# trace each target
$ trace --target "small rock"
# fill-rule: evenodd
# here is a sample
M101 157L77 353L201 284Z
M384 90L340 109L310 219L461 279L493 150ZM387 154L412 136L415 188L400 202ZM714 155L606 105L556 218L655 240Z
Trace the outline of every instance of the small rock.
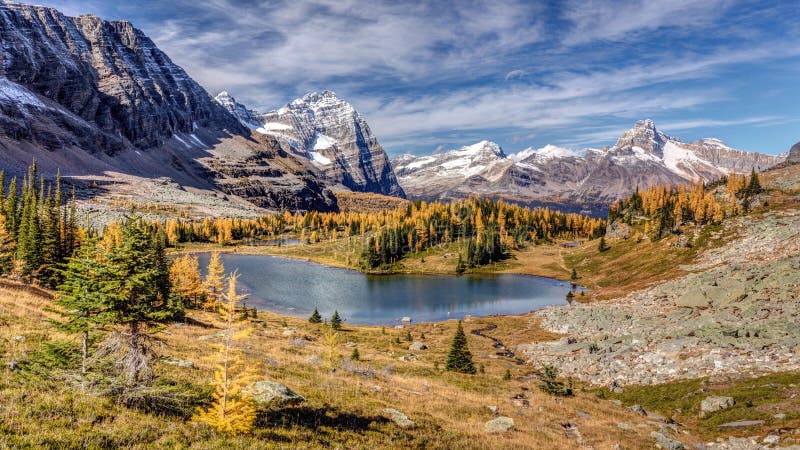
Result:
M575 414L579 417L584 418L589 418L592 416L589 414L579 410L575 410Z
M291 336L297 333L298 329L297 327L294 327L286 329L282 332L283 337L284 336Z
M564 430L566 437L580 442L583 439L578 429L577 425L571 422L567 422L567 423L560 424Z
M386 417L396 424L399 427L403 429L412 429L416 427L415 422L411 421L405 414L395 409L391 408L386 408L382 410L385 417Z
M492 414L497 415L499 411L499 407L495 405L490 405L492 406L487 406L487 408Z
M641 405L636 404L627 408L627 409L640 415L645 416L647 415L647 413Z
M665 450L686 450L684 444L663 434L659 432L653 431L650 436L656 439L656 445L661 448Z
M769 435L764 438L762 442L768 444L776 444L780 442L780 436L776 435Z
M418 342L413 342L408 348L408 350L412 351L416 351L427 350L428 348L426 345L421 342L416 341Z
M485 423L485 432L490 433L497 433L508 432L513 430L515 425L513 419L509 417L500 416Z
M178 367L187 368L194 368L194 363L190 361L183 360L177 359L168 358L161 360L166 364L173 365Z
M401 361L406 362L415 361L418 359L417 355L413 354L407 354L409 355L404 355L398 358Z
M784 413L778 413L773 416L773 418L781 420L785 419L788 416Z
M353 348L357 346L357 344L355 342L349 341L345 343L345 347L349 348Z
M18 335L13 338L13 339L18 342L24 342L26 339L26 337L22 335Z
M411 323L412 319L410 317L406 316L404 316L403 318L402 316L401 322L406 323Z
M757 426L764 424L764 420L740 420L738 421L725 423L718 426L718 428L725 429L734 429L747 428Z
M15 361L9 361L7 364L7 366L10 371L14 371L19 370L19 366L17 362Z
M245 393L251 396L256 403L263 405L271 405L282 406L298 404L306 400L304 397L292 391L286 386L280 383L271 381L258 381L246 389Z
M271 357L267 356L266 358L265 356L265 362L271 366L271 367L276 368L276 369L281 367L281 366L280 362Z
M705 417L714 412L726 409L734 405L735 401L732 397L718 396L711 396L702 400L700 407L701 411L700 414L700 418Z
M617 427L623 430L630 431L635 431L634 426L633 428L630 424L624 423L617 423Z

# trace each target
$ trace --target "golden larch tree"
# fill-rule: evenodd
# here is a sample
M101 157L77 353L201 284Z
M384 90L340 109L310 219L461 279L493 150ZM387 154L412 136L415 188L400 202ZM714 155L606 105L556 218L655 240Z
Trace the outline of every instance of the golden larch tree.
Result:
M215 345L218 351L213 383L215 389L212 405L206 410L198 410L195 419L212 427L220 432L228 434L246 434L252 430L256 417L256 410L254 400L243 391L256 378L254 370L246 365L236 342L246 337L252 332L252 328L248 326L237 326L237 313L238 303L247 296L237 295L236 288L238 275L234 273L229 276L228 293L224 295L225 303L222 311L226 326L225 333L221 343Z

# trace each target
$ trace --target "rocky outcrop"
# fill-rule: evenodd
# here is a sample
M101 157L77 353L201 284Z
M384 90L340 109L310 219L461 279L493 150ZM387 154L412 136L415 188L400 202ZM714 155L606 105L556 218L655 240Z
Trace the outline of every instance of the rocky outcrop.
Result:
M331 183L341 185L353 191L370 192L393 196L404 197L404 192L398 183L387 155L371 131L365 119L348 103L329 91L310 93L276 110L261 114L242 105L225 92L216 97L217 102L239 119L241 123L261 134L272 136L279 140L286 150L307 159L322 172L324 179Z
M717 179L731 172L748 173L753 169L763 170L781 161L780 157L732 149L716 139L705 139L689 143L684 143L659 131L651 120L636 122L634 127L622 134L613 147L604 149L587 149L583 156L569 150L550 145L537 149L529 149L507 156L497 144L485 141L456 150L428 156L401 155L392 161L401 184L410 197L426 199L456 199L475 194L527 203L560 206L567 209L588 209L593 205L606 205L633 192L637 187L642 188L655 184L671 184L702 180L707 181Z
M736 231L737 239L723 246L705 251L687 270L688 274L612 301L574 305L569 308L547 308L536 313L545 329L570 335L557 341L519 346L518 352L539 363L557 365L563 373L599 385L656 384L682 379L751 375L800 370L800 362L795 356L800 350L800 335L795 318L800 312L800 286L795 275L800 268L800 234L800 210L771 211L759 217L746 216L730 220L719 234Z
M786 161L789 163L793 164L800 163L800 142L799 142L793 146L790 150Z

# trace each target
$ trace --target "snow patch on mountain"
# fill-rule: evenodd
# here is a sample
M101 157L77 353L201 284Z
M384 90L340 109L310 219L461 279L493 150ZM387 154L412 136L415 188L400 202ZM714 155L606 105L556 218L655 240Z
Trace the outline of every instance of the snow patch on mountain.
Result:
M46 108L45 104L34 94L22 86L3 77L4 78L0 78L0 102L23 104L28 106L32 106L40 108Z
M330 148L334 146L337 142L336 140L326 135L317 133L313 149L316 150L322 150Z

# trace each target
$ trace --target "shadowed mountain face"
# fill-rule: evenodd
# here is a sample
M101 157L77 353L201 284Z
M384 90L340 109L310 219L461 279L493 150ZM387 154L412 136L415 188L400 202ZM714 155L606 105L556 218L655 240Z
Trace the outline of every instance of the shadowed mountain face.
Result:
M131 176L149 179L166 178L174 180L179 188L197 188L216 197L215 191L240 196L263 208L332 209L336 201L320 179L321 171L309 163L284 152L276 139L268 136L254 136L154 44L149 38L126 21L109 22L90 15L69 18L52 8L5 3L0 6L0 30L3 46L0 58L0 167L12 174L20 174L34 157L45 175L53 175L57 169L73 179L101 176L129 180Z
M454 199L476 194L507 199L532 204L562 205L568 209L608 205L617 199L628 195L636 189L652 185L714 180L729 173L749 173L752 169L763 170L782 161L780 157L733 149L716 139L707 139L686 143L661 133L649 119L635 123L634 127L623 134L613 147L601 150L588 148L583 156L569 150L550 145L540 149L530 149L508 156L494 143L486 141L440 154L420 157L405 154L392 160L400 183L411 198L430 199Z
M787 158L787 162L792 163L800 163L800 142L799 142L793 146L790 150Z
M320 94L310 93L278 109L263 114L250 109L239 103L226 92L220 93L215 99L245 125L259 133L277 138L287 150L311 161L313 165L322 171L326 180L354 191L370 192L399 197L405 197L402 187L398 184L387 155L370 129L365 119L347 102L339 98L333 92L325 91Z

